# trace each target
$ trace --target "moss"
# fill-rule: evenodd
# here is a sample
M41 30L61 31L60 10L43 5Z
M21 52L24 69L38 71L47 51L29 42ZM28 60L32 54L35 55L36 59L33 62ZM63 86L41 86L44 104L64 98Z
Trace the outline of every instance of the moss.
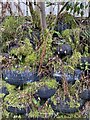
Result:
M73 29L67 29L62 32L62 36L65 38L66 42L70 44L71 45L73 49L77 49L77 48L79 45L80 41L79 36L80 38L80 30L81 32L80 28L77 28ZM75 40L72 40L71 36L73 36L73 39Z
M25 44L20 46L20 47L12 49L10 52L11 55L16 55L18 59L20 62L20 63L24 63L22 64L29 66L31 65L32 66L33 64L34 66L37 60L37 55L33 49L31 44L30 43L29 39L25 39Z
M11 105L16 107L16 106L20 108L24 106L20 106L19 103L25 104L29 103L31 105L32 109L33 110L29 113L29 117L42 117L49 116L53 115L54 112L49 104L49 107L46 102L46 104L42 106L40 105L40 101L34 98L34 95L37 91L39 89L43 86L48 86L49 88L53 88L57 89L58 85L58 84L55 79L54 79L50 77L46 76L47 77L43 77L39 82L28 83L28 84L23 86L24 88L24 90L23 91L19 90L20 89L15 90L15 86L10 85L3 81L3 85L7 86L7 90L8 89L10 94L4 99L3 108L3 115L8 117L9 118L11 114L5 110L8 105L6 104L7 100ZM24 39L23 37L24 35L24 33L19 33L17 30L17 36L20 35L22 35L18 41L19 46L18 48L14 48L10 51L10 55L16 55L17 57L18 63L17 63L19 67L17 69L15 62L12 68L14 70L18 70L22 71L26 69L27 67L32 71L34 66L35 69L39 64L43 48L45 45L44 43L46 43L45 56L43 58L43 63L47 64L49 59L52 58L53 58L53 53L51 49L52 39L52 35L51 31L47 30L40 36L41 42L42 43L38 50L34 50L29 40L30 39ZM63 36L66 40L66 43L70 44L72 46L73 50L73 54L70 59L67 57L66 64L63 63L64 71L68 71L73 72L76 67L78 63L78 59L81 58L81 54L80 54L78 49L79 43L79 37L80 29L75 27L77 26L73 16L67 13L61 15L60 19L66 23L68 23L72 24L72 28L74 29L68 29L62 32L62 38ZM77 80L73 86L69 85L68 87L70 95L71 102L69 103L71 107L78 107L79 105L77 101L75 104L75 101L73 99L74 96L78 101L79 97L78 94L78 90L81 89L81 83L78 81ZM64 99L65 98L63 90L60 86L59 88L51 99L54 103L55 104L56 104L61 101L59 100L56 99L58 98ZM11 30L9 31L4 31L5 35L3 39L7 41L8 40L9 40L13 37L10 31L11 31L13 24L10 26L9 27L7 23L8 21L10 25L10 23L8 19L7 22L5 23L8 30ZM68 115L58 115L57 118L76 118L81 117L81 113L79 112L76 113ZM54 67L54 70L59 70L61 65L60 61L51 62ZM71 35L74 35L74 39L75 39L74 43L72 42ZM13 18L9 18L12 23L14 23ZM36 26L40 26L39 25L36 20L35 22ZM31 27L29 30L30 34L32 32ZM85 54L86 56L88 51L86 47L86 52ZM12 29L12 32L15 32L16 28L16 26L13 31ZM25 44L20 43L22 42L22 37L23 39L23 43ZM2 61L2 57L1 56L0 61ZM5 33L5 32L9 32L10 33ZM2 96L4 95L0 96L0 97L4 97ZM5 36L10 35L7 37ZM7 42L4 43L7 44ZM21 116L20 116L20 117L24 118ZM22 19L21 22L22 24Z
M7 46L6 42L13 41L15 37L17 28L18 28L18 26L22 24L25 20L25 18L23 17L17 17L17 18L13 16L10 16L6 17L6 18L2 24L1 28L3 28L2 35L2 44L3 48L2 46L2 51L6 51L4 52L8 51L7 48L8 44Z
M79 59L81 58L81 53L76 51L76 48L73 52L73 54L70 59L67 59L67 61L68 65L72 66L73 70L74 69L77 67Z
M38 117L42 118L45 118L46 116L49 117L52 115L53 115L53 111L51 107L51 106L46 105L42 108L36 109L34 108L29 114L30 118L40 118Z
M44 77L44 78L40 80L39 85L44 86L46 85L47 86L50 88L57 88L58 84L55 79L51 79L50 77Z

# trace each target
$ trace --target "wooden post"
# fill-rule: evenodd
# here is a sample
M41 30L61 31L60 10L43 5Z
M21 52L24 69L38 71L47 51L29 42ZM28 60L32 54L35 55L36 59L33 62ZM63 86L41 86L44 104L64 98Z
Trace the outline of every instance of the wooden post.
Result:
M46 19L45 6L45 2L40 2L41 15L41 21L42 31L44 31L47 27L46 23Z
M90 1L88 3L89 7L88 10L89 8L88 13L88 17L90 17Z

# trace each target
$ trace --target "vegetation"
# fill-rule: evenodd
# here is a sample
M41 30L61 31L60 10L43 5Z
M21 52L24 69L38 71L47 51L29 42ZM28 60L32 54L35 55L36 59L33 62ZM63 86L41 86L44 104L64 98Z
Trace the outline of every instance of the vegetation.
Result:
M81 22L78 26L76 19L71 14L67 12L63 12L59 14L56 16L51 14L46 16L45 11L44 4L45 3L41 4L40 3L41 13L38 13L34 10L31 3L30 2L29 6L31 14L31 17L24 17L18 16L20 17L10 16L6 17L4 21L1 23L0 34L1 43L2 47L1 48L2 54L0 57L0 62L2 62L1 66L2 72L3 74L3 70L8 69L16 71L17 70L22 72L28 69L32 72L32 71L36 71L37 72L40 79L39 81L30 83L30 82L23 86L23 90L18 89L13 85L8 84L6 81L2 80L2 86L6 86L9 93L5 98L4 94L0 93L0 98L3 98L2 105L2 112L3 110L2 117L5 118L22 118L26 117L31 118L52 118L53 116L57 118L85 118L89 116L82 114L80 110L76 113L72 114L65 114L59 115L61 114L55 114L48 100L43 104L42 104L44 101L40 99L40 97L35 96L36 92L43 86L48 86L48 88L52 88L56 89L56 93L50 98L53 102L55 105L61 101L59 100L65 100L66 96L70 97L70 102L67 104L69 104L71 108L77 107L77 109L80 105L79 101L80 97L79 98L80 91L81 91L85 90L82 88L88 88L90 83L89 84L90 76L90 59L86 60L85 65L82 61L80 61L82 57L86 57L86 58L90 57L90 49L89 51L90 45L90 31L89 27L82 25ZM85 75L84 73L80 79L76 78L77 79L73 85L69 84L68 83L64 75L64 73L70 73L73 75L76 69L78 69L78 65L82 63L83 65L84 64L85 68L83 71L83 73L88 70L89 74ZM27 107L27 103L30 107L30 112L24 115L19 115L11 113L7 111L8 106L18 107L19 109ZM83 3L82 5L81 3L79 8L79 3L76 3L74 7L74 13L82 14L80 15L83 16L83 11L79 12L84 8ZM72 55L68 56L67 54L66 56L67 51L60 48L60 47L64 44L67 44L71 46L72 50ZM54 73L60 73L61 71L63 75L62 84L62 85L59 84L53 76ZM60 58L56 50L58 50L59 47L61 52L65 51L64 52L65 54L63 58ZM65 5L66 10L68 11L70 7L71 10L73 10L70 2L69 4ZM38 19L34 19L34 17L38 16ZM53 41L55 42L55 46L53 46ZM63 26L59 26L62 24L59 22L62 22ZM89 110L85 109L85 113ZM83 26L86 29L82 30ZM81 67L79 69L83 70L81 68ZM50 3L47 4L51 5ZM54 25L54 30L53 28ZM53 35L55 34L56 36Z

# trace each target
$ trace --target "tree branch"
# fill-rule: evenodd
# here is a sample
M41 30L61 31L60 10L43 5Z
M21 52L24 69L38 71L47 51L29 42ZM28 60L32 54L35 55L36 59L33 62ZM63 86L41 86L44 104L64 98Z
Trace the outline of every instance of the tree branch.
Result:
M68 4L70 2L66 2L59 12L58 12L55 22L53 29L53 31L58 20L58 18L61 13L65 8Z

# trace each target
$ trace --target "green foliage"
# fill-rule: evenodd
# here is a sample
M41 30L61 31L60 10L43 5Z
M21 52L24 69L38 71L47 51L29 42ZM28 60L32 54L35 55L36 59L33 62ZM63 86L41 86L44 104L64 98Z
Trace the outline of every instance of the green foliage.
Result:
M11 55L16 55L20 63L24 62L22 63L26 65L27 65L31 66L30 65L33 66L31 65L35 65L37 59L37 55L35 51L33 49L31 44L30 43L29 39L26 38L24 42L25 42L25 44L20 46L20 47L12 49L10 52Z
M48 86L50 88L57 88L58 84L55 79L51 79L50 77L45 77L41 79L39 85L42 86Z
M53 58L53 52L51 48L52 46L52 34L53 32L47 29L41 34L40 39L42 44L41 44L37 50L35 50L33 49L29 39L25 38L25 35L30 34L33 32L33 29L29 28L29 32L24 32L20 29L16 29L20 27L24 21L25 20L21 17L17 19L14 17L9 16L5 21L4 20L3 27L4 31L2 33L3 37L2 35L3 47L6 46L7 46L8 42L12 41L16 38L18 37L18 43L19 47L17 48L13 48L10 52L9 54L12 56L16 56L17 58L17 63L20 67L19 68L15 68L16 63L15 62L12 68L13 70L17 70L16 69L21 71L25 69L26 69L27 65L32 70L38 66L40 62L43 49L45 48L43 60L43 64L47 65L48 62L50 58ZM53 111L50 105L41 106L40 101L40 99L39 97L37 101L34 97L34 95L40 87L44 86L48 86L49 88L53 88L57 89L58 85L58 84L55 79L54 79L50 77L46 76L47 77L43 77L39 82L29 83L28 84L23 86L24 90L23 90L15 89L15 86L10 85L5 82L4 83L5 86L7 86L7 88L10 94L4 99L3 107L4 109L3 115L8 117L6 118L8 118L13 115L11 114L10 114L5 110L7 106L9 105L5 103L8 101L10 105L21 108L26 107L24 106L28 103L31 105L32 109L29 114L29 117L43 117L53 115ZM81 55L78 48L80 40L79 37L81 31L80 28L76 28L76 23L72 15L66 13L63 17L61 15L61 19L63 22L72 24L72 29L68 29L62 32L62 34L59 34L57 31L57 34L63 37L66 41L66 43L70 44L72 46L73 50L73 54L70 59L67 57L66 64L63 63L63 67L65 72L69 71L74 72L74 70L76 67L78 63L78 59L81 58ZM77 92L81 84L78 80L73 86L69 86L70 98L71 99L70 106L73 107L79 107L79 104L73 100L73 97L76 97L78 100L78 94ZM64 99L64 93L61 87L59 87L55 94L51 99L56 105L57 102L57 97ZM78 111L78 113L67 115L60 115L56 117L58 118L77 118L78 116L81 117L81 115ZM51 63L56 71L60 69L61 65L60 61L57 60ZM90 36L89 33L90 33L89 29L88 32L86 29L86 31L82 33L83 38L89 40ZM39 24L38 20L40 20L38 14L37 16L35 12L36 17L38 16L33 23L33 27L39 27L40 24ZM48 24L48 28L51 28L53 25L53 21L54 20L50 21L47 20L48 23L52 25L49 26ZM79 12L80 8L75 8L74 12ZM72 42L71 35L75 36L74 37L74 43ZM13 116L13 118L20 118L18 117L22 118L24 117L18 116ZM87 57L87 51L88 53L87 45L85 54ZM80 6L82 10L83 9L83 5L81 4ZM1 97L5 96L3 94L1 95L0 93L0 97ZM23 104L20 107L19 103ZM2 57L1 56L0 61L2 61ZM77 3L76 7L79 5ZM69 9L68 7L67 10ZM23 41L23 45L22 43Z
M56 16L52 14L50 14L46 16L47 28L51 30L55 23L55 18Z
M76 47L76 50L79 45L80 41L79 37L80 35L80 30L81 32L80 28L75 28L77 29L69 29L65 30L62 32L62 36L65 38L66 42L70 44L74 50ZM71 36L73 36L74 42L71 37Z
M20 47L16 48L14 48L10 51L10 55L14 55L17 56L18 60L18 63L21 64L23 63L24 65L36 67L38 64L40 60L40 57L42 53L42 48L44 47L43 43L46 42L46 47L45 56L43 60L43 63L48 63L46 62L50 59L49 58L53 56L53 54L51 50L51 47L52 37L49 31L47 30L44 36L41 36L41 38L43 42L39 49L37 51L33 49L32 44L31 44L29 39L25 38L24 40L24 44L21 44L19 41Z
M45 117L45 114L43 113L48 113L48 115L49 115L53 114L53 110L52 110L50 105L48 108L47 104L43 109L39 110L40 106L41 108L40 102L35 99L33 95L39 88L40 90L40 87L44 86L48 86L50 88L57 88L57 84L56 80L52 79L47 77L48 78L43 78L43 79L39 81L41 82L32 83L28 83L27 86L24 86L24 90L22 91L18 90L20 89L15 90L15 88L8 84L6 85L9 91L9 95L7 96L6 97L4 100L5 107L8 107L10 105L14 107L22 108L25 107L25 106L27 103L28 102L32 109L29 114L30 117L39 117L40 114L41 117ZM7 113L4 109L4 116L7 116L7 115L8 111ZM6 104L7 100L9 104ZM10 115L8 116L9 118L10 116ZM23 105L18 105L21 104Z
M2 46L3 51L7 51L8 42L13 41L15 39L16 31L18 27L19 26L25 21L24 18L25 17L18 17L18 18L13 16L9 16L9 18L8 16L2 24L1 28L3 28L2 35L2 40L1 38L2 42L2 44L3 48Z
M90 50L90 27L89 26L81 30L80 34L81 38L81 49L85 48L85 50L83 54L85 56L90 56L88 51Z
M34 16L33 22L33 26L34 28L38 28L41 29L40 20L40 15L37 11L33 11L33 16L34 14L33 18Z
M51 49L52 45L51 47L52 39L52 37L49 31L48 29L45 34L45 38L47 46L46 44L46 53L45 58L46 62L49 58L51 58L53 54Z
M89 5L85 5L83 2L77 2L79 1L75 2L70 1L66 7L66 10L72 12L74 13L72 14L75 14L83 16L84 15L84 11L82 10L85 10L88 6Z
M90 39L90 27L88 26L87 28L81 31L81 36L82 36L85 41L86 39L86 41Z
M79 61L78 61L81 57L81 55L79 51L78 53L75 49L73 52L73 54L70 59L67 59L67 62L69 66L66 67L69 67L70 66L75 69L76 68Z
M37 117L45 118L46 116L49 117L53 115L53 111L51 107L51 106L46 105L42 108L36 109L34 107L33 112L32 110L29 114L29 117L34 118L39 118Z
M3 42L5 41L9 41L13 39L14 39L17 27L23 23L24 22L24 18L22 17L14 18L16 17L10 16L6 18L2 25L3 25L4 32L3 30L2 34Z
M72 29L73 28L76 28L77 25L75 20L73 16L72 15L67 13L66 15L65 13L65 23L67 23L71 24Z
M77 27L77 24L74 17L69 13L68 12L64 12L60 14L58 20L63 21L61 22L66 23L70 25L71 25L72 30L73 29Z

